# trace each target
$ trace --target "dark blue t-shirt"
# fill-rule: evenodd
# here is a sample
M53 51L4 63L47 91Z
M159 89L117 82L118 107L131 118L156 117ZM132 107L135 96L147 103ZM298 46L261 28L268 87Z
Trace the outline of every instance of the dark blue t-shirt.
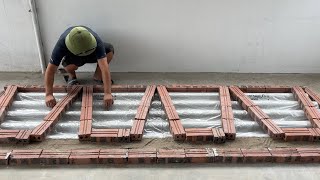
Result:
M81 27L84 27L96 38L97 44L96 50L94 52L87 56L77 56L71 53L68 49L65 43L65 39L66 37L69 33L75 26L69 28L61 35L54 48L51 56L50 63L55 65L58 66L59 66L61 62L64 57L68 58L69 57L73 59L78 59L83 61L84 60L92 61L92 59L96 59L97 60L106 57L106 53L103 41L101 39L96 33L89 28L84 26Z

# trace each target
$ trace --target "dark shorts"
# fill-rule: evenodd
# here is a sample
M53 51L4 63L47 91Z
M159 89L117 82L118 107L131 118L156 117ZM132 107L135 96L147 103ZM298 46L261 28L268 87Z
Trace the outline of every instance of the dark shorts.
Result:
M97 61L96 57L93 52L92 54L94 55L91 55L83 57L77 56L79 57L71 56L65 56L62 61L62 66L65 67L71 64L73 64L79 67L80 67L87 63L97 63ZM106 54L113 52L114 55L114 48L112 44L108 43L104 43Z

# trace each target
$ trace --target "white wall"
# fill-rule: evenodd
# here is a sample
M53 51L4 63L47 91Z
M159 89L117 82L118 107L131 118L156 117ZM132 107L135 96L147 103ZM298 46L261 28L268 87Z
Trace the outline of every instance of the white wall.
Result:
M29 13L30 8L28 0L1 0L0 7L0 71L41 71L38 52L36 42L34 30L32 22L32 15L30 11Z
M36 0L37 4L41 31L45 49L46 58L49 59L53 47L60 34L69 26L80 24L87 25L93 29L105 40L114 44L116 52L115 60L112 65L112 71L159 72L267 72L283 73L287 72L302 73L318 73L320 69L320 0L315 0ZM91 65L81 69L85 71L91 70Z

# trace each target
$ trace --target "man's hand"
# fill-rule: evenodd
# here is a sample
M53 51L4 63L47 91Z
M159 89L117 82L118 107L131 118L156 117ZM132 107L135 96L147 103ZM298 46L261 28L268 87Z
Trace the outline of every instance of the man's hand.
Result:
M114 102L112 95L113 94L105 94L104 99L104 101L106 109L109 109L112 105Z
M45 98L46 106L52 108L56 105L56 100L53 95L47 95Z

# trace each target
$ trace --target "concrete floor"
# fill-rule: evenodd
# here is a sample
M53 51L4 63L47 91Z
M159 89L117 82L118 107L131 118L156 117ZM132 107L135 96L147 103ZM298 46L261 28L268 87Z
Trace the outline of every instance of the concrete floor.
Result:
M76 166L42 167L12 167L0 169L0 179L57 179L103 179L107 178L114 179L188 179L250 179L319 179L320 173L320 169L318 164L299 164L295 165L285 164L281 165L275 164L265 164L253 165L247 164L243 165L223 164L203 165L181 164L175 165L153 165L147 166L143 165L135 166L130 165L117 167L111 166ZM112 73L112 77L116 84L171 84L175 83L182 84L202 84L235 85L296 85L307 86L320 93L320 74L246 74L224 73ZM0 73L0 88L7 84L43 84L43 76L39 73ZM80 83L91 83L92 73L82 73L78 75ZM63 77L57 74L55 84L64 84Z

